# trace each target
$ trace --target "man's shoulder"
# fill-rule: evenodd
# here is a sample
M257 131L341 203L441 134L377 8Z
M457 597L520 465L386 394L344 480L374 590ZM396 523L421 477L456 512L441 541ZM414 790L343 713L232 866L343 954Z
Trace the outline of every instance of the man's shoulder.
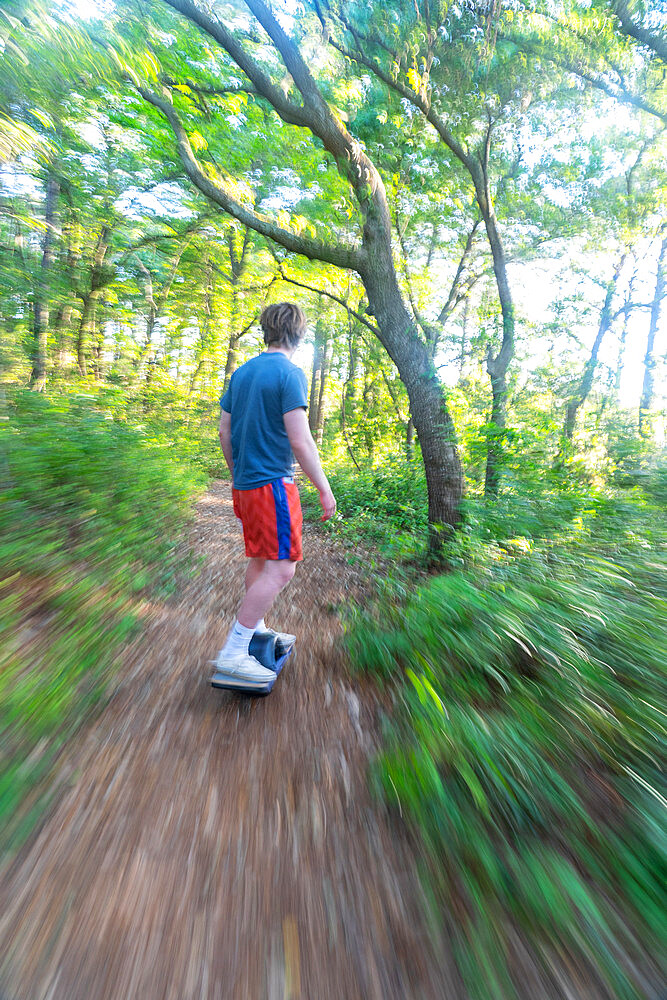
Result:
M242 383L248 378L259 379L260 384L270 384L275 383L282 385L293 383L295 379L302 383L306 383L306 378L302 369L283 354L276 353L271 356L265 352L250 359L236 369L232 376L232 380L237 384Z
M285 361L284 370L289 376L301 378L305 379L305 374L300 366L296 364L290 359L283 356Z
M260 355L253 357L246 361L233 371L235 376L239 374L254 367L261 358L263 356Z

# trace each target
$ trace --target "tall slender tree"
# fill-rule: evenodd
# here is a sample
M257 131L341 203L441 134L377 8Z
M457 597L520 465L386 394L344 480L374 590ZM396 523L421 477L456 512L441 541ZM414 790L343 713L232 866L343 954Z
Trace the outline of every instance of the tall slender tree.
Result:
M667 235L662 241L658 255L656 277L650 312L649 329L644 360L644 373L639 408L639 432L642 437L646 438L650 437L652 430L652 411L654 400L655 372L657 365L657 360L655 356L655 341L659 326L663 302L666 294L667 272Z

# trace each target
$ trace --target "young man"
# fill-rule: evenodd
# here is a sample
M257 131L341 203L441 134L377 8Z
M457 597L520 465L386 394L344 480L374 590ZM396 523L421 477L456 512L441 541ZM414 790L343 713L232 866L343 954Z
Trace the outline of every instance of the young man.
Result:
M245 581L246 593L225 644L215 662L216 669L244 686L263 686L273 674L249 653L249 644L255 631L269 632L263 619L280 590L293 578L297 561L302 560L301 537L302 516L298 491L294 481L294 457L319 492L324 521L334 515L337 504L322 468L306 417L307 389L304 373L289 360L306 332L306 319L301 309L291 302L268 306L259 317L267 350L242 366L232 375L227 392L221 397L220 441L226 462L232 475L234 511L242 523L246 554L249 558ZM278 643L287 648L296 636L274 632Z

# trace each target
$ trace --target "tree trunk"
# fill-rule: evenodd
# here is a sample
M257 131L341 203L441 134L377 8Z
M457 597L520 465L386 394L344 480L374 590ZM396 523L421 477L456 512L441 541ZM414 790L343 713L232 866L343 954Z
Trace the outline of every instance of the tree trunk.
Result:
M100 381L102 378L102 364L101 366L104 344L104 321L100 319L96 306L93 320L92 335L93 351L92 349L93 367L94 373L96 380Z
M625 260L624 254L616 267L614 274L607 287L604 303L601 312L597 334L577 390L568 403L564 427L564 438L568 443L572 440L578 411L586 400L592 386L594 374L597 366L599 351L604 338L612 323L612 302L619 276Z
M227 389L231 376L238 366L238 344L245 330L241 331L241 319L240 292L239 287L245 267L246 256L249 243L250 230L244 226L242 243L239 248L238 235L233 227L230 227L227 236L229 254L232 295L230 315L230 333L224 374L223 393Z
M464 371L467 347L467 337L469 320L470 306L470 299L468 296L464 303L461 325L460 356L459 359L459 376L461 377Z
M210 254L205 261L205 287L203 307L203 318L200 327L200 337L199 354L196 368L191 378L188 396L190 402L198 380L206 370L207 363L210 359L210 342L213 329L214 313L214 292L215 288L213 264Z
M310 431L315 438L319 421L319 410L322 397L321 388L321 382L323 363L327 347L326 332L323 336L323 325L319 320L315 327L312 370L309 397L308 418Z
M358 471L361 471L360 467L357 462L347 435L346 421L345 404L346 406L345 391L341 396L341 431L349 454L354 464Z
M619 401L622 376L625 358L626 341L628 332L630 313L630 309L633 297L635 281L637 272L635 271L631 277L625 299L625 304L626 308L623 317L623 325L619 337L619 349L615 374L614 377L614 396L617 402Z
M639 433L644 438L649 438L652 433L651 411L653 406L656 360L654 354L655 339L659 324L662 302L665 294L667 246L667 236L662 243L658 259L655 288L651 308L648 339L644 360L644 374L639 409Z
M463 482L462 469L456 446L454 428L428 347L421 339L401 294L393 260L392 229L385 187L378 170L331 109L313 77L305 57L263 0L245 0L246 5L271 38L301 95L302 103L295 102L276 86L221 19L216 19L187 0L164 0L203 29L226 50L255 87L286 122L306 128L321 141L336 163L341 176L351 187L364 220L361 247L339 239L327 242L294 232L258 214L234 199L228 188L216 183L200 166L174 104L165 96L138 86L142 96L162 112L171 125L186 173L205 196L239 221L291 251L339 267L356 270L363 281L372 315L377 319L376 334L396 366L407 391L415 427L420 440L427 481L431 552L435 556L439 553L446 526L454 526L459 521Z
M33 366L30 378L30 386L37 391L43 391L46 383L47 349L49 321L49 278L53 260L55 219L57 201L60 188L58 179L51 174L47 178L45 208L45 231L42 246L42 257L33 306Z
M345 385L345 403L354 401L357 389L356 383L358 363L358 349L353 341L351 328L348 332L348 354L349 358L347 379Z
M230 335L225 367L223 387L223 393L227 390L231 376L238 366L238 334L232 330Z
M87 374L86 361L86 347L94 322L95 295L91 292L84 297L77 337L77 362L80 375L84 378Z
M325 418L324 396L328 378L331 358L330 342L325 340L323 346L320 369L317 410L317 417L315 431L315 438L318 448L322 446Z
M102 273L102 269L108 248L108 243L110 231L107 226L103 226L99 235L94 255L90 281L90 289L83 297L83 307L77 337L77 361L80 374L85 377L86 373L86 347L91 331L94 327L96 303L104 285Z
M69 330L71 322L73 309L71 303L62 303L59 308L54 325L54 332L57 349L57 367L62 370L64 364L66 335Z
M507 273L506 257L493 205L488 175L488 157L490 138L489 134L483 164L478 164L474 159L471 173L475 188L477 202L483 218L492 255L493 267L501 309L503 330L501 348L494 357L489 349L486 361L487 372L491 382L492 396L491 429L487 444L487 460L485 482L485 496L493 498L497 496L500 483L502 460L502 445L506 424L507 402L507 372L514 354L515 322L515 311Z
M506 424L507 391L504 370L497 374L487 360L491 377L492 399L492 407L487 446L487 457L485 479L485 497L494 499L498 495L501 473L504 432Z
M409 463L413 460L414 454L414 423L412 417L407 420L405 443L406 451L406 457Z
M419 336L399 290L392 259L371 258L362 276L372 312L378 322L378 337L396 366L408 394L412 419L420 442L427 484L431 555L437 556L447 533L446 528L455 526L460 518L460 504L463 492L463 472L456 446L455 430L429 349Z

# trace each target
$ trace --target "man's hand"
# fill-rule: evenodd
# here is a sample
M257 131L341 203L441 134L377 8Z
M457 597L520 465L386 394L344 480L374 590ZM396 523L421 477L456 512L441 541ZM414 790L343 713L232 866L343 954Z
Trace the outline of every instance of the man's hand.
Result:
M336 500L330 488L320 490L320 502L322 507L323 513L321 520L325 521L333 517L336 511Z

